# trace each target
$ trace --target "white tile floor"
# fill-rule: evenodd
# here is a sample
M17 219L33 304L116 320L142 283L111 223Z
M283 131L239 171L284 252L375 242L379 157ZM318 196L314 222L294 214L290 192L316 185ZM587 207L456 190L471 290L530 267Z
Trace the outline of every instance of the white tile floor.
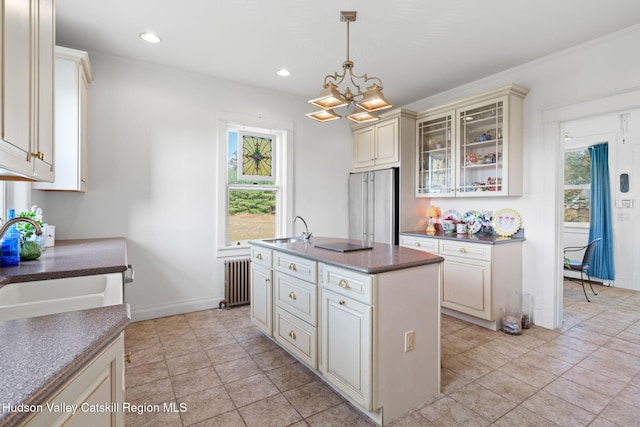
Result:
M487 330L447 316L442 317L442 389L439 398L392 424L399 426L640 426L640 292L598 286L591 303L587 303L579 285L565 281L565 323L561 329L553 331L533 326L518 337ZM186 412L163 412L127 413L126 426L365 426L373 424L320 381L314 374L258 332L249 319L248 306L224 311L210 310L134 323L126 331L126 348L133 353L133 363L126 367L127 402L149 404L171 402L186 404Z

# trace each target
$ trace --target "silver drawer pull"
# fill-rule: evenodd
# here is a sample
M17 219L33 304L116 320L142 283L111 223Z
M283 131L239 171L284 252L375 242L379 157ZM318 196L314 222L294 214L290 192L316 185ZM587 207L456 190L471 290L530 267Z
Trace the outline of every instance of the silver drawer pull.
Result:
M297 271L297 266L293 263L291 263L288 268L293 271Z
M414 245L418 247L422 246L421 245L420 242L415 242Z
M341 279L338 284L339 286L343 288L348 289L350 288L349 282L345 279Z
M467 250L465 248L461 248L460 247L459 252L463 253L467 253Z
M263 258L261 253L258 253L256 256L257 259L262 260Z
M339 300L339 305L345 305L345 301L343 300Z
M289 298L293 300L294 300L298 299L297 298L296 294L292 291L291 293L290 291Z
M291 330L288 335L293 339L295 340L296 339L296 335L294 331L292 330Z

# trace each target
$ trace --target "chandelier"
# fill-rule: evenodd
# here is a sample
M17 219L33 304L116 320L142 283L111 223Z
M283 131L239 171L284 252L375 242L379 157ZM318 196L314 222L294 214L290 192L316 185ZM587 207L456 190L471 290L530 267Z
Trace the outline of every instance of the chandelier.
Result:
M354 62L349 59L349 24L356 21L356 11L340 11L340 20L347 23L347 56L342 65L342 73L335 72L325 76L323 88L317 98L307 101L321 109L305 115L308 117L323 122L341 118L333 109L355 103L355 107L352 113L345 117L348 119L359 123L380 120L373 112L393 107L391 103L385 99L382 93L382 81L376 77L369 77L366 73L362 75L357 75L353 73ZM371 85L366 87L366 91L362 92L361 85L365 86L371 80ZM344 81L346 88L341 91L340 86ZM350 84L355 87L352 91Z

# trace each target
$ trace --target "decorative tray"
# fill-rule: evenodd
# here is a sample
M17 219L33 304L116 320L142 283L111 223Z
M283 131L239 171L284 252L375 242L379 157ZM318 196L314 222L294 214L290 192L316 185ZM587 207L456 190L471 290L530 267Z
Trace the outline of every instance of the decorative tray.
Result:
M498 211L494 214L493 219L493 227L495 232L500 236L505 237L509 237L516 233L520 229L521 223L521 218L519 214L514 210L507 208Z

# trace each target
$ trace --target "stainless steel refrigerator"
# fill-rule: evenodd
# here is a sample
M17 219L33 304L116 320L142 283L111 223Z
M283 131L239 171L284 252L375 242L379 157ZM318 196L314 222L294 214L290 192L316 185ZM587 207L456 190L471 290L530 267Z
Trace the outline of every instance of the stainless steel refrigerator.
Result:
M399 223L399 197L398 168L390 168L381 170L349 174L349 238L371 242L376 242L392 244L398 244Z

